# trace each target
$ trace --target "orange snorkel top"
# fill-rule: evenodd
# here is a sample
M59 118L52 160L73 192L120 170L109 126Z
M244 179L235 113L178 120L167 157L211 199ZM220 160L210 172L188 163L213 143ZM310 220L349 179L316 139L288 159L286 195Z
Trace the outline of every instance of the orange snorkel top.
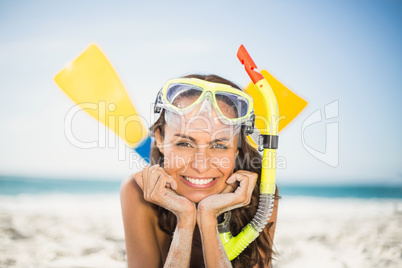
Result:
M259 81L265 78L264 77L261 73L260 73L253 70L258 68L252 59L243 45L241 45L238 50L237 56L240 61L244 66L246 71L253 82L255 84Z

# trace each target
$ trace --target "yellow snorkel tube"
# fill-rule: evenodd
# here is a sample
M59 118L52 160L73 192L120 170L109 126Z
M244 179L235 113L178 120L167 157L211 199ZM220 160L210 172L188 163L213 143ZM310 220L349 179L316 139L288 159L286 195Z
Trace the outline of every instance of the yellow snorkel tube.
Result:
M265 123L265 129L260 129L260 134L258 147L259 151L263 151L260 191L260 199L258 209L256 214L250 223L234 238L230 231L230 211L224 215L224 221L218 225L219 234L230 261L234 259L251 243L258 237L260 232L265 228L271 216L273 210L275 193L276 165L276 151L278 144L278 132L279 114L277 102L272 88L262 74L254 70L257 67L246 50L242 44L238 51L237 55L239 59L244 66L259 93L264 103L266 112Z

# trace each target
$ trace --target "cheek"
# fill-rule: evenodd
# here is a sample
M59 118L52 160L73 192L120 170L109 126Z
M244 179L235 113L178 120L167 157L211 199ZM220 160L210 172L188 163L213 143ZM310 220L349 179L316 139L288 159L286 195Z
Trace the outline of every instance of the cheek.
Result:
M229 157L228 158L228 163L222 167L222 168L224 172L227 176L228 177L233 173L235 166L235 154L234 154Z
M235 160L236 156L235 152L229 151L231 152L218 153L214 153L211 159L211 165L212 165L217 168L226 176L228 176L232 174L235 166Z
M192 154L188 152L184 152L173 147L169 147L165 149L164 160L164 168L165 170L168 174L173 176L174 173L186 167L191 160Z

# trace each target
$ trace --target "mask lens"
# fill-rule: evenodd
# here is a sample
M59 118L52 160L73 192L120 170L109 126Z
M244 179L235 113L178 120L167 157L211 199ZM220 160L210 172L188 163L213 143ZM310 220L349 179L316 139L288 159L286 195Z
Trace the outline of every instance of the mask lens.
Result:
M248 111L249 105L248 100L245 98L239 95L227 92L219 91L220 92L216 92L215 96L217 101L218 106L221 112L225 117L233 119L240 118L246 115Z
M185 108L192 104L193 103L199 98L203 91L203 89L199 87L192 85L176 83L169 85L169 86L166 92L166 98L170 103L179 108Z

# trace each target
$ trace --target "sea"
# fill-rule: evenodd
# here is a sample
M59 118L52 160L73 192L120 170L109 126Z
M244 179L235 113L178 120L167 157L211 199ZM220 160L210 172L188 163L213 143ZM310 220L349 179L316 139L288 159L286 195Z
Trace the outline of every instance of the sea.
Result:
M121 181L115 180L74 179L61 179L35 178L8 176L0 176L0 195L16 195L27 194L36 195L60 193L71 194L119 194ZM316 197L331 198L356 198L367 199L371 198L402 199L402 183L399 185L286 185L279 185L279 192L281 197L290 196Z

